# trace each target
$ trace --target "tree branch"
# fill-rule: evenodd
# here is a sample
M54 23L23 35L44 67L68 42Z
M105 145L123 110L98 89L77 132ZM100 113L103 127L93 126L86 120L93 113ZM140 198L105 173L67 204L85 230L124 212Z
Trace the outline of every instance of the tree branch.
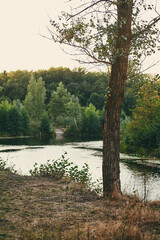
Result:
M80 51L81 51L86 54L86 55L94 60L94 63L102 63L107 65L111 65L112 64L108 61L104 60L100 59L102 60L99 59L91 52L86 48L82 46L77 45L69 43L67 43L67 42L63 44L67 45L71 47L74 47L80 49ZM69 52L68 54L70 54ZM77 55L79 55L78 53Z
M156 17L150 22L151 23L142 30L137 33L132 35L131 38L132 39L133 39L140 36L141 35L151 28L151 27L159 21L160 21L160 15Z
M129 76L130 75L126 76L131 79L132 78L139 75L140 74L144 73L144 72L158 64L160 61L160 60L154 63L148 67L141 71L139 71L139 72Z
M73 15L72 15L67 19L69 20L74 17L82 13L96 5L101 2L108 2L114 4L115 4L115 3L109 0L100 0L96 2L95 2L92 4L83 9L77 13Z

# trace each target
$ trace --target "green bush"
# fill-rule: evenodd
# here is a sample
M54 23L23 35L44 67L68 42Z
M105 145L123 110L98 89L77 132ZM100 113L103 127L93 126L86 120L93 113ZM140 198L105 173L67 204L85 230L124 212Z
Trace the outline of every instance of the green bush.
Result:
M5 161L0 158L0 170L4 170L6 167L6 161Z
M73 164L73 162L69 162L69 159L65 157L67 153L66 152L57 160L46 160L48 161L44 164L40 164L39 168L37 163L34 164L34 169L29 171L32 176L40 176L47 177L51 177L55 179L60 179L64 177L68 177L75 182L80 183L83 187L83 185L88 186L91 190L97 192L95 193L101 194L102 192L102 183L101 179L94 182L90 181L92 180L91 175L89 172L89 167L86 163L83 165L81 170L79 170L78 166Z
M34 170L30 170L30 174L34 176L48 176L52 177L56 179L60 179L66 176L72 177L71 178L71 179L77 182L79 182L83 184L88 182L90 179L89 168L87 164L85 164L82 168L82 170L79 170L77 165L75 165L74 167L73 162L69 162L69 159L66 159L65 156L67 154L66 152L57 160L46 160L48 161L44 164L41 164L38 168L38 164L36 162L34 165Z

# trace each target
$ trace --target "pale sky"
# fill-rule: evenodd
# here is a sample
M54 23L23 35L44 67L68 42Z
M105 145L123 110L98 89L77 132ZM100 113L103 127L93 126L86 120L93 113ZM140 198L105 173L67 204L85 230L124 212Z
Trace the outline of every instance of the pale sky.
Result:
M73 68L74 66L78 66L78 62L72 61L71 56L64 54L57 44L40 36L39 33L47 35L46 25L50 26L48 14L49 15L54 18L63 10L66 9L66 4L63 3L67 0L0 0L0 66L0 72L7 70L7 71L20 69L21 70L27 69L28 70L47 69L51 67L58 67L60 66Z
M60 67L58 66L68 67L72 69L79 66L77 62L73 60L71 56L66 54L61 50L57 44L40 36L38 33L45 34L47 35L46 25L50 26L49 25L49 19L48 15L55 19L58 14L62 11L67 10L67 6L71 3L66 4L67 0L0 0L0 68L0 72L5 71L18 70L29 70L48 69L51 67ZM147 71L153 73L160 73L160 62L158 65ZM153 57L147 62L150 64L155 60L160 60L160 51L153 59ZM85 64L80 66L85 67Z

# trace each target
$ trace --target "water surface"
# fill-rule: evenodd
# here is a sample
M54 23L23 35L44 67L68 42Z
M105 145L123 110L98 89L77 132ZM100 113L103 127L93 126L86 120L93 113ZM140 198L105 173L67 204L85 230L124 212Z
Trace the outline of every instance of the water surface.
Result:
M71 142L63 140L59 141L59 142L54 139L42 140L31 138L23 138L25 139L17 138L15 139L11 138L9 139L0 139L0 157L3 159L8 161L8 165L14 165L14 169L18 171L20 174L27 175L29 174L29 170L32 169L35 162L39 164L44 163L48 160L57 159L61 157L66 151L67 153L66 157L72 162L79 166L80 169L86 162L89 166L90 172L92 175L93 181L102 178L102 141L89 141L81 142L77 141ZM145 166L138 166L137 164L124 161L130 159L132 162L133 157L128 156L121 154L121 159L123 159L120 164L120 175L122 190L124 193L131 194L137 194L142 198L146 198L146 196L148 200L155 200L160 199L160 169L144 167Z

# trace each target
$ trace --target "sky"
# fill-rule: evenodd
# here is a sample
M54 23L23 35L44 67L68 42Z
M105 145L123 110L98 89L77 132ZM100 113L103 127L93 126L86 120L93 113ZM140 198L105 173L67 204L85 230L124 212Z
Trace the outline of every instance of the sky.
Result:
M44 35L48 34L46 26L49 26L49 16L54 19L55 19L60 12L67 9L70 4L68 0L0 0L0 68L0 72L6 71L27 70L31 70L35 71L39 69L48 69L51 67L68 67L72 69L79 66L84 67L88 67L84 65L79 65L71 56L64 53L57 44L52 41L42 37L40 34ZM160 51L154 57L150 58L144 68L152 64L156 61L160 60ZM160 73L160 63L147 71L147 72L152 73Z

